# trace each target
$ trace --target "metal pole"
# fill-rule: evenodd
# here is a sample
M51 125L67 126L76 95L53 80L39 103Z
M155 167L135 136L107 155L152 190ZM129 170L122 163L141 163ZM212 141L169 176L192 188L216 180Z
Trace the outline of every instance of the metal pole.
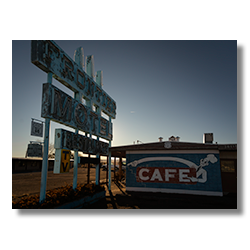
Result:
M109 158L107 155L106 164L106 168L107 166L106 171L106 184L108 181L108 170L109 162Z
M74 163L73 180L73 190L76 190L77 184L78 166L78 160L79 162L78 154L78 150L74 150ZM84 56L83 49L84 48L80 47L76 50L75 51L74 56L74 60L78 65L81 69L83 69L84 63ZM81 101L82 96L77 92L74 92L74 97L77 101ZM75 134L78 134L79 130L77 128L75 131Z
M73 179L73 190L76 190L77 184L78 167L78 150L74 150L74 164ZM80 101L80 97L78 92L77 94L76 91L74 94L74 98L79 101ZM78 134L79 130L77 128L75 131L75 134Z
M101 184L99 182L99 176L100 170L99 172L100 164L97 164L96 167L96 177L95 175L96 181L96 185L97 185ZM100 154L99 153L95 156L98 158L100 158ZM98 140L99 142L99 137Z
M108 159L109 169L109 191L111 191L111 151L109 151L109 156L108 154L109 161ZM109 122L111 125L111 117L109 117ZM109 142L109 147L111 147L111 139Z
M111 152L109 152L108 159L109 157L108 164L109 165L108 167L109 179L108 177L109 181L109 190L111 190ZM111 140L109 143L109 147L111 147Z
M50 120L51 119L47 118L45 120L45 126L44 145L44 149L42 167L41 180L40 193L40 197L39 202L42 203L43 203L46 198L46 189L47 181L48 163L48 155L49 143L50 125ZM47 75L47 82L50 84L52 84L52 77L53 75L50 71Z
M100 163L96 165L96 177L95 175L96 181L96 185L99 185L100 183ZM97 113L101 115L101 111L100 108L97 108ZM97 153L96 157L99 158L100 158L100 153ZM97 136L97 141L99 141L99 136ZM100 130L100 127L97 129Z
M116 157L114 157L114 181L116 181Z
M90 182L90 154L88 154L88 164L87 177L87 184L91 183Z
M74 164L73 179L73 190L76 190L77 184L78 167L78 150L75 150L74 153ZM76 134L78 134L78 130L76 128L75 133Z

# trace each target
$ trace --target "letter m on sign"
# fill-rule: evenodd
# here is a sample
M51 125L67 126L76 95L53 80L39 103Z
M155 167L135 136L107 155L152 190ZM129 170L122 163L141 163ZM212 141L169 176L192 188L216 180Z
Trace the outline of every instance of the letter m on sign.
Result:
M60 173L62 173L69 172L70 166L70 157L71 151L69 150L62 149L61 152L61 160Z

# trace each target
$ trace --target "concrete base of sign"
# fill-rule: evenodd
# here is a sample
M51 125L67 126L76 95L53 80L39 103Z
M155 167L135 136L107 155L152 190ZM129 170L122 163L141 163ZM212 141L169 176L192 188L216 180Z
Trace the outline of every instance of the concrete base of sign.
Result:
M85 197L79 200L68 203L54 208L55 209L78 209L86 206L96 202L101 199L105 197L106 193L106 191L102 191L92 196Z

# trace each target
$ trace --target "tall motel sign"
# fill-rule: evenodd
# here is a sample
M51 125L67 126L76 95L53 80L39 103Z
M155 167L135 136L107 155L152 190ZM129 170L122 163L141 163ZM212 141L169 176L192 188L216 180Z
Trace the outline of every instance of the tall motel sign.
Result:
M112 121L116 116L116 103L102 88L102 71L96 72L96 80L94 80L94 67L93 56L87 56L86 60L85 71L83 70L84 66L84 61L83 48L78 48L75 52L73 61L54 41L37 40L31 42L31 62L42 70L47 73L47 83L43 83L41 117L45 118L44 151L41 177L40 200L40 204L46 199L46 189L48 162L48 153L50 125L51 120L65 125L75 129L75 133L61 129L55 129L55 160L54 173L60 173L66 171L66 162L69 158L70 150L74 150L73 189L76 189L77 183L78 153L79 152L96 154L97 159L102 155L106 155L109 159L109 191L111 188L111 154L108 149L111 147L112 135ZM52 79L53 77L74 92L74 98L73 98L58 88L52 85ZM98 182L99 176L99 164L96 173L96 183ZM108 120L101 116L102 112L106 114L109 118ZM79 134L79 130L85 132L85 136ZM109 143L101 141L100 138L106 139ZM91 135L95 135L98 139L93 139ZM86 102L86 106L82 101L84 98ZM92 109L95 105L95 111Z

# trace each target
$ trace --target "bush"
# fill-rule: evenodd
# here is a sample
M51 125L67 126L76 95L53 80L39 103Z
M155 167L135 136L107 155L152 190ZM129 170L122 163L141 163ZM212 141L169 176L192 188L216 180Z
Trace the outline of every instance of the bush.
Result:
M25 197L18 201L13 201L12 204L12 208L15 209L47 209L56 207L88 196L92 196L97 193L105 190L104 186L101 186L93 184L89 184L81 185L83 184L78 184L76 190L73 190L73 185L68 185L58 188L52 190L48 190L46 193L46 197L45 201L41 204L39 202L39 195L36 195Z

